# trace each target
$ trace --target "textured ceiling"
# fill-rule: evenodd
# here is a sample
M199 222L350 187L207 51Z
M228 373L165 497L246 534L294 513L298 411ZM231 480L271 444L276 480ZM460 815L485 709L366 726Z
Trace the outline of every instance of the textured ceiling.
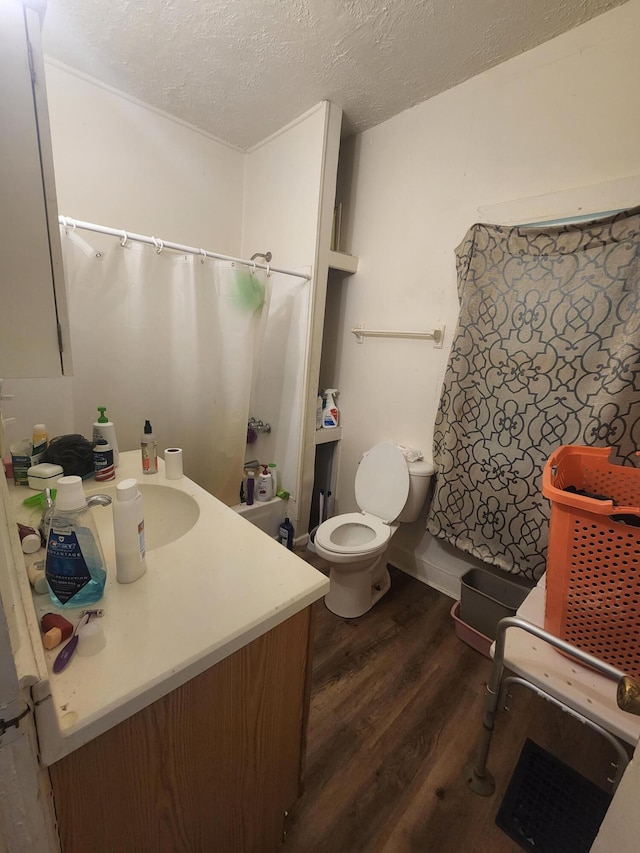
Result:
M625 2L621 0L106 0L48 0L44 31L45 53L56 59L206 131L225 142L246 150L325 98L343 107L346 133L362 131L477 74Z

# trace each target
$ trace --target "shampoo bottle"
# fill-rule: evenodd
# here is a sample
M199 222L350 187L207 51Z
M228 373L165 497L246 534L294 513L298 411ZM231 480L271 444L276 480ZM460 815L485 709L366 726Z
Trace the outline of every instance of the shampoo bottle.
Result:
M267 464L262 464L263 472L259 475L257 489L257 500L263 502L270 500L273 496L273 480L271 474L269 473Z
M326 397L323 412L322 428L334 428L338 426L339 416L338 409L336 405L334 397L338 393L337 389L327 389L325 393Z
M152 474L157 473L158 469L157 448L157 441L152 431L152 427L149 420L145 420L144 431L141 438L142 468L144 474Z
M51 599L56 606L68 608L81 607L94 603L102 597L106 580L106 564L91 509L87 505L80 476L67 476L59 479L56 484L57 489L55 502L48 525L45 573Z
M246 505L251 507L254 503L255 479L255 471L247 468L246 473Z
M280 524L278 532L278 541L283 545L290 550L293 550L293 546L294 530L293 526L290 522L287 516L284 521Z
M98 418L93 424L93 444L95 445L98 439L105 439L111 447L113 451L114 467L117 467L119 463L119 454L117 438L114 423L109 420L106 416L106 407L96 407L100 414Z
M130 583L135 581L146 572L143 500L135 478L128 478L119 483L116 488L116 499L113 505L114 529L117 581L121 583Z

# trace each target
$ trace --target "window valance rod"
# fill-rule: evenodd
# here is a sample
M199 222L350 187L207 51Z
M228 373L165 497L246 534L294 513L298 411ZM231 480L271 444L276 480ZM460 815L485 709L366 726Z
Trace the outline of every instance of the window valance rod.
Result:
M311 275L284 268L280 268L269 264L256 263L255 261L225 255L194 247L162 240L153 236L147 236L82 221L72 219L71 217L59 215L59 223L66 228L79 229L100 233L120 238L123 247L129 241L139 242L155 246L158 253L166 249L182 253L191 254L208 258L223 260L247 266L253 269L257 268L265 270L269 273L277 273L291 276L310 281Z

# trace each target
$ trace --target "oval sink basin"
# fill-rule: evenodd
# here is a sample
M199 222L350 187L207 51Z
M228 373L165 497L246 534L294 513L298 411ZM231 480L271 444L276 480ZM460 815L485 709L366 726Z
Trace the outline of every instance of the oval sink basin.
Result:
M143 497L145 532L145 549L150 551L169 544L187 533L199 519L200 509L197 502L191 495L170 487L139 483L138 486ZM95 506L93 512L103 550L114 553L113 518L111 507ZM108 495L114 503L116 499L116 485L106 483L101 487L97 486L86 492L88 497L98 494Z

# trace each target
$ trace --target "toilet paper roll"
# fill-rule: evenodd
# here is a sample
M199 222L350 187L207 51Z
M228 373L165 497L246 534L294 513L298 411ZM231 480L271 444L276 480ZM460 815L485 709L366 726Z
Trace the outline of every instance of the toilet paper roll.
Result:
M166 479L175 480L182 478L183 474L183 452L181 448L168 448L164 450L165 474Z

